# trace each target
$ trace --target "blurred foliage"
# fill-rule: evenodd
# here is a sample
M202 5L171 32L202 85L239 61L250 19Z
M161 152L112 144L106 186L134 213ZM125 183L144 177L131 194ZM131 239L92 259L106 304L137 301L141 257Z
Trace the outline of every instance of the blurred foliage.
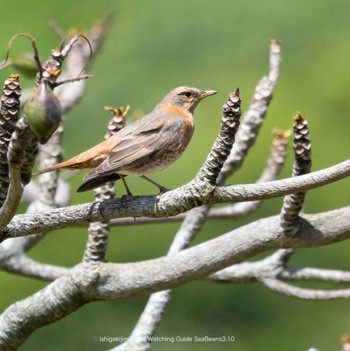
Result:
M42 59L47 57L61 40L47 24L52 19L66 30L72 27L87 27L111 12L115 13L114 21L102 51L90 69L94 77L88 81L86 94L80 105L65 117L65 153L66 159L102 140L110 114L102 109L105 105L120 106L131 105L131 112L140 111L149 112L168 91L180 84L218 90L219 94L201 104L196 111L196 130L192 143L184 155L175 165L155 176L155 180L169 187L177 187L190 180L205 159L218 130L222 106L228 93L239 85L245 110L249 104L255 85L268 71L268 54L270 38L282 39L283 61L279 84L260 137L241 171L229 182L234 183L254 182L261 172L269 152L273 128L290 128L295 111L303 112L309 121L313 151L313 170L320 169L348 158L349 110L350 47L348 43L350 28L350 2L326 0L292 1L183 0L115 1L77 0L27 1L13 0L3 3L0 52L4 57L7 42L15 33L28 32L36 38ZM349 333L350 323L347 312L350 302L345 300L322 302L302 301L277 295L257 284L235 285L220 285L198 282L174 290L173 299L158 332L158 336L211 336L232 335L237 339L234 343L155 343L153 350L240 350L305 350L313 345L321 350L339 349L341 335ZM61 321L36 332L19 350L106 350L115 344L93 342L93 336L128 336L146 301L146 297L124 301L101 302L88 305ZM108 259L117 262L136 261L164 255L179 224L166 224L113 228ZM87 235L85 229L73 229L49 234L29 255L42 261L70 266L81 260ZM347 254L349 243L343 242L328 247L299 250L292 260L293 264L349 269ZM349 204L349 179L312 191L307 195L306 212L324 211ZM42 287L44 283L17 276L2 273L2 309ZM258 218L278 213L282 199L275 199L265 203L256 214L236 223L219 221L208 222L196 243L206 240ZM151 194L156 190L140 179L132 179L129 184L135 194ZM11 50L13 56L31 49L30 43L18 39ZM73 203L92 201L92 192L73 196ZM79 172L70 179L74 190L80 183L83 175ZM292 157L291 153L282 176L291 175ZM33 80L22 78L23 87L33 86ZM7 69L0 72L2 81L13 71ZM118 197L123 194L123 186L117 184Z

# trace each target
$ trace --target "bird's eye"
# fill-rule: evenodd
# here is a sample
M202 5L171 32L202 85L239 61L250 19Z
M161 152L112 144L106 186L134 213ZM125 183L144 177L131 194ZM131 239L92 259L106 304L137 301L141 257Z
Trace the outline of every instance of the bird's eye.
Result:
M189 91L185 91L183 92L182 92L178 95L184 95L188 98L190 98L192 95L193 94Z

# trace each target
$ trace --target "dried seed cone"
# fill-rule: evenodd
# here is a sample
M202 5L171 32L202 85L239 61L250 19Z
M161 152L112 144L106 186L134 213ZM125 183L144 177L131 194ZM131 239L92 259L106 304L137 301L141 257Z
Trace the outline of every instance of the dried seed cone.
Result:
M293 147L295 155L295 161L293 167L293 176L297 176L309 173L311 170L311 146L308 125L307 121L304 116L298 113L294 118L295 121L293 127L294 138L293 139ZM299 215L302 209L304 203L306 192L301 192L294 194L285 197L281 213L281 225L285 233L289 235L293 235L297 232L299 223Z
M15 125L19 118L19 113L21 90L19 83L19 75L10 75L5 81L3 89L3 93L1 97L0 134L0 163L7 166L7 150Z
M203 167L199 171L197 175L198 179L204 179L208 182L213 185L220 183L220 178L218 179L221 170L230 153L235 140L235 136L240 123L241 109L241 101L239 95L239 88L236 91L231 93L223 106L223 114L221 120L221 127L220 132Z
M18 121L19 117L20 98L21 94L21 88L19 82L19 76L14 74L9 76L6 80L4 84L3 91L1 98L1 111L0 124L1 126L0 135L7 135L7 139L10 140L12 131L14 130L14 124ZM8 127L11 130L7 130Z
M293 172L293 176L309 173L311 169L311 163L312 165L311 156L311 146L308 125L308 123L304 116L298 113L294 118L295 121L293 126L294 138L293 143L293 147L295 155L295 160Z
M126 116L128 112L130 107L128 106L124 109L124 111L122 107L112 108L114 107L105 106L104 109L112 112L113 116L111 120L109 122L107 127L107 131L105 134L104 138L107 139L120 130L125 127L125 116Z
M223 113L221 121L221 130L219 135L221 140L226 146L225 151L223 155L226 159L231 151L231 148L235 140L235 136L237 132L238 128L240 124L240 119L242 111L241 110L241 100L239 94L239 90L237 87L236 91L231 93L223 106Z
M241 100L239 94L239 90L237 87L236 91L231 93L223 106L223 115L227 117L233 117L238 116L239 119L241 112L240 108L241 104Z
M288 143L288 138L291 134L291 130L287 131L276 131L274 135L274 138L272 143L271 156L269 160L269 163L273 163L276 167L282 168L286 158L286 151Z
M19 119L20 115L19 113L21 90L19 82L19 75L12 74L5 81L1 98L0 119L0 205L2 205L6 197L9 183L8 166L7 154L9 145L16 123Z
M62 108L60 103L50 87L47 81L43 80L38 87L36 87L33 93L26 103L24 109L24 117L31 129L38 139L41 144L45 144L58 127L62 118Z

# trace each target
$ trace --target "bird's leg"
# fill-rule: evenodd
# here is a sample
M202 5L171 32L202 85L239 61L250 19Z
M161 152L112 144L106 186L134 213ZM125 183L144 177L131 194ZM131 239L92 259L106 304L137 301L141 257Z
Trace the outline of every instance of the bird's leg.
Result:
M168 189L164 187L147 177L148 176L143 175L141 176L140 177L146 180L155 186L160 190L160 194L162 194L170 190L171 189Z
M133 196L125 180L125 177L123 175L119 174L120 178L122 181L126 190L127 194L127 195L132 196Z

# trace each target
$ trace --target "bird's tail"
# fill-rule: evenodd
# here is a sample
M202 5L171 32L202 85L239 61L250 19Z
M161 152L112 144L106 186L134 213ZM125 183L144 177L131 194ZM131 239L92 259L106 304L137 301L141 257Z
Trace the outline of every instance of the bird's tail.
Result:
M98 163L94 164L93 163L89 164L87 163L85 159L78 159L78 157L74 157L68 160L51 166L38 171L35 173L33 173L33 176L38 175L49 172L56 171L62 169L76 170L77 169L91 168L98 165Z
M45 168L34 173L33 172L33 176L39 175L45 173L59 170L60 169L64 169L64 164L67 162L64 162Z
M115 173L114 173L103 176L98 176L98 177L86 180L77 190L77 192L84 192L89 190L94 189L108 182L112 181L116 181L120 179L120 175Z

